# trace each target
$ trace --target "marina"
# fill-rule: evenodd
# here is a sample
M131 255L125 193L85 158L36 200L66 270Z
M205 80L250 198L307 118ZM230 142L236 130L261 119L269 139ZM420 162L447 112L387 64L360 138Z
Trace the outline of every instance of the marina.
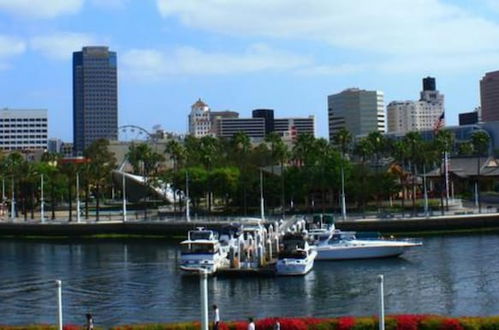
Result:
M357 239L354 232L346 232L335 229L333 216L318 215L313 217L307 222L306 217L294 217L284 221L268 222L255 218L246 218L223 228L219 231L207 229L200 227L187 233L188 238L180 243L182 250L181 254L180 269L187 272L194 273L205 271L210 275L215 275L220 272L224 272L256 275L260 274L267 275L271 272L277 275L305 275L312 270L315 260L337 260L360 259L395 257L400 255L408 249L423 245L420 241L406 239L400 240L379 238L363 239Z
M243 320L250 316L258 319L273 316L305 316L326 317L352 315L374 315L377 311L376 276L381 273L385 276L386 314L425 313L455 316L470 315L495 315L499 309L497 275L499 271L499 263L496 256L499 252L499 234L461 235L423 238L423 246L408 251L398 258L326 262L316 262L308 275L295 277L255 276L215 276L208 279L209 304L218 304L222 320ZM97 326L152 322L192 321L199 318L199 278L195 276L183 276L179 268L180 256L180 241L170 241L163 239L63 239L55 240L33 239L5 239L0 241L0 309L6 324L54 323L56 312L56 291L54 279L61 279L65 323L83 324L85 313L92 312Z

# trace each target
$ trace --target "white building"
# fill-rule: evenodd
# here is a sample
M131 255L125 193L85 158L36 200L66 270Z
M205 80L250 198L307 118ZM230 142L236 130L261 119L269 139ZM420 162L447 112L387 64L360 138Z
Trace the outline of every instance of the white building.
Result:
M47 114L47 110L43 109L11 109L5 108L0 110L0 150L43 150L47 149L48 119Z
M346 129L354 136L365 135L371 132L378 131L382 133L386 132L383 92L379 91L369 91L356 88L350 88L340 93L328 96L328 107L329 137L331 141L334 135L342 128Z
M212 133L211 128L210 107L199 98L191 107L191 112L188 117L189 124L189 134L197 137L201 137L213 134Z
M444 111L444 97L435 87L435 79L428 77L423 80L423 91L420 92L420 101L392 101L387 107L388 133L406 133L412 131L418 131L422 130L433 129L435 125ZM428 84L428 80L433 83Z

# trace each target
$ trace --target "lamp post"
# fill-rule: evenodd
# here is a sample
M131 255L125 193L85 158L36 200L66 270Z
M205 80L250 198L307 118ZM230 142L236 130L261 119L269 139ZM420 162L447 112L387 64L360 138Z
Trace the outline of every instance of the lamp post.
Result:
M186 206L185 204L186 220L188 222L190 222L190 207L189 186L189 180L188 173L186 170L186 195L185 200Z
M12 183L11 190L12 194L11 199L11 219L14 220L15 218L15 198L14 181L14 177L12 177Z
M77 219L77 223L80 223L81 219L80 211L80 207L79 188L79 172L76 172L76 207Z
M260 170L260 206L261 220L264 221L265 219L264 201L263 184L263 172L264 171Z
M346 207L345 188L344 167L344 166L342 163L341 170L341 199L342 217L345 222L347 218L346 211Z
M43 223L45 222L44 209L44 177L42 173L40 176L40 219L41 223Z
M123 201L122 199L123 215L123 222L125 222L127 221L127 217L126 198L126 181L125 174L126 173L122 172L122 195Z

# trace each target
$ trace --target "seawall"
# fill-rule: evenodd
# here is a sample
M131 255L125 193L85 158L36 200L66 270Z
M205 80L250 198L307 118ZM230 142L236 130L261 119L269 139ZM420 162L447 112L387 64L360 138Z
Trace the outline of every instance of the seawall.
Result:
M225 222L202 221L190 222L157 221L125 222L103 222L94 223L47 223L43 224L30 222L24 223L0 222L0 236L37 236L46 237L67 236L71 237L105 235L132 235L155 236L185 236L188 230L199 227L219 228L229 223ZM350 221L341 221L336 223L337 229L352 231L374 231L384 233L402 233L469 230L484 230L499 229L499 213L492 214L444 216L426 218L398 218L386 220L382 219L361 219Z

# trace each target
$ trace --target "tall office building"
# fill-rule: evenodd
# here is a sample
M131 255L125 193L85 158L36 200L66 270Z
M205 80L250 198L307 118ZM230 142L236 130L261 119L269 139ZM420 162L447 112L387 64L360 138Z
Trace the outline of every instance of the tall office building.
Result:
M118 132L117 71L117 57L115 52L109 51L108 47L83 47L81 51L73 52L73 128L74 150L75 154L80 154L94 141L101 138L113 139L117 139Z
M434 128L435 124L444 111L444 95L440 94L436 87L436 83L435 78L429 77L423 79L423 89L420 94L420 101L394 101L388 104L387 109L387 116L388 132L406 133L412 131L416 131L430 129Z
M379 91L373 91L361 90L357 88L352 88L344 90L340 93L328 96L328 107L329 137L331 141L334 135L342 128L346 129L354 136L367 134L374 131L385 132L385 117L383 96L383 92Z
M485 122L494 121L499 121L499 71L487 72L480 82L481 109L481 121Z
M5 108L0 110L0 150L43 150L47 149L47 135L48 125L47 110L41 109L13 109Z

